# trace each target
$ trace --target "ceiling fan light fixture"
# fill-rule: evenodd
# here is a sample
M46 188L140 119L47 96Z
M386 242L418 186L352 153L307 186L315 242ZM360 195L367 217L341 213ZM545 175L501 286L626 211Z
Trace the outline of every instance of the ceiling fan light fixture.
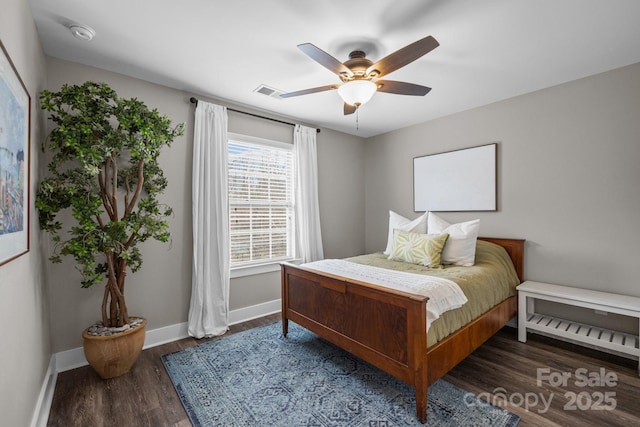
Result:
M338 93L346 104L357 106L361 106L370 100L377 89L377 85L373 82L369 80L354 80L343 84L338 89Z

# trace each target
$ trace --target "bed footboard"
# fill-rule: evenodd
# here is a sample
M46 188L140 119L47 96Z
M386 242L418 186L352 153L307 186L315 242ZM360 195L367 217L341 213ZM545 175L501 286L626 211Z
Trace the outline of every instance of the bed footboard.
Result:
M327 340L412 386L415 390L417 416L422 423L426 423L428 387L444 375L494 334L516 314L517 296L508 298L427 350L426 311L427 297L402 292L285 263L282 267L282 325L284 335L288 333L288 321L292 320ZM524 240L518 239L478 237L504 247L511 259L521 282L523 277Z
M428 386L426 318L426 303L429 298L387 289L370 284L341 278L288 264L282 264L282 322L284 335L288 333L288 320L292 320L329 341L414 387L416 391L417 414L422 423L426 422L427 390Z

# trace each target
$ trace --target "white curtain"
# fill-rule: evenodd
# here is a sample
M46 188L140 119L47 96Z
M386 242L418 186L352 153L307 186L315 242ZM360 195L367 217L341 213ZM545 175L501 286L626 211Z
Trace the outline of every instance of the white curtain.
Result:
M323 259L323 251L319 211L318 190L317 156L316 139L317 129L299 125L295 125L294 132L294 154L296 165L296 204L297 236L299 255L303 263L310 262Z
M191 337L200 338L221 335L228 330L230 266L228 192L227 111L226 107L199 101L195 111L192 188L193 255L192 291L188 320L188 332Z

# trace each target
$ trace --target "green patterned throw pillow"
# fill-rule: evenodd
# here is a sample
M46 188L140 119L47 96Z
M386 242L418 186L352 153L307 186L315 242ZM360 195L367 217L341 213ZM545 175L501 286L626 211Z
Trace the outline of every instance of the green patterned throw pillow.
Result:
M394 233L393 245L388 259L427 266L427 267L438 268L442 268L441 257L442 251L449 236L448 234L421 234L403 231L396 229Z

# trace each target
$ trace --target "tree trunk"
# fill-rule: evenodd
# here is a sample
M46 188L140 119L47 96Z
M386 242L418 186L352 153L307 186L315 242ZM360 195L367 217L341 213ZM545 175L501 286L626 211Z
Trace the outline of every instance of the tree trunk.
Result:
M107 327L120 327L130 322L127 308L124 296L124 278L126 274L126 260L117 258L115 254L107 254L108 276L102 303L102 323Z

